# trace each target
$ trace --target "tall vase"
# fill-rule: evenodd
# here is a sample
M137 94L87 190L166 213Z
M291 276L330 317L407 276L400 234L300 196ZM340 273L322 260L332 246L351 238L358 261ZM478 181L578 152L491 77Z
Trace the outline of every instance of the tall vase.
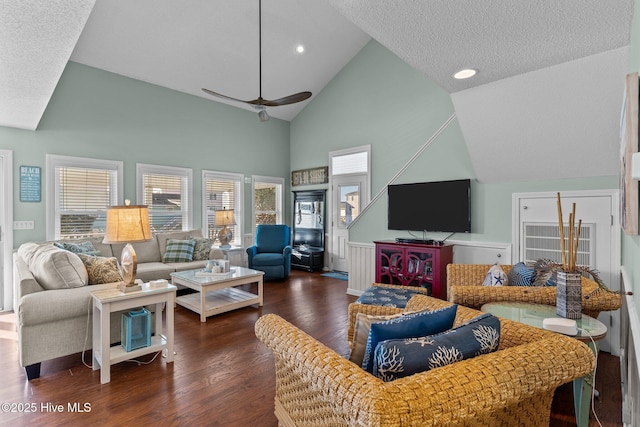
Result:
M581 273L569 273L561 271L557 273L556 308L556 314L562 317L572 319L577 319L581 318L582 298Z

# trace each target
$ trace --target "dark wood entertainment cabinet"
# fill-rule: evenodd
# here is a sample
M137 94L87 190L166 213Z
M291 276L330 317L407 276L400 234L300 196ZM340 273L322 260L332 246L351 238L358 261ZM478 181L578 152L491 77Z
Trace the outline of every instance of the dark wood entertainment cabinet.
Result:
M399 243L391 241L375 241L376 253L376 270L375 279L377 283L394 284L408 286L418 286L428 288L431 296L445 300L447 299L446 273L446 265L453 262L453 245L432 245L417 243Z

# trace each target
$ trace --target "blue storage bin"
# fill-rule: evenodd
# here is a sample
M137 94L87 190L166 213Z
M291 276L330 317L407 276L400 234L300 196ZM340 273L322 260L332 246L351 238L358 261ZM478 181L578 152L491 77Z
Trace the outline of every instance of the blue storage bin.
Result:
M150 346L151 342L151 313L145 308L142 308L122 314L121 329L121 346L128 352L136 349Z

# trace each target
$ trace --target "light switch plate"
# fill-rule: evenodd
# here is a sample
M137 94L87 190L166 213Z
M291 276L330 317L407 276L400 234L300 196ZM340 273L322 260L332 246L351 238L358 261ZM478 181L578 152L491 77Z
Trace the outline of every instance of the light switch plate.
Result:
M33 230L34 228L34 221L15 221L14 220L13 225L14 230Z
M632 179L640 180L640 152L638 153L634 153L632 156L632 164L631 169Z

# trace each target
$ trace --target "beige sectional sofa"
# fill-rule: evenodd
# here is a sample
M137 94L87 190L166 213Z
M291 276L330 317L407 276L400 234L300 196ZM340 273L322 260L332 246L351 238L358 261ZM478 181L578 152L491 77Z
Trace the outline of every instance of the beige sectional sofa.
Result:
M15 308L18 334L20 363L25 369L29 380L40 377L40 362L88 350L92 344L91 307L90 292L104 287L115 287L117 283L87 284L88 278L86 269L79 256L71 252L55 247L53 242L29 243L22 245L14 255ZM133 244L138 260L137 277L145 282L157 279L170 279L170 273L204 267L206 260L175 263L162 263L168 239L184 240L191 236L199 238L200 243L204 244L200 230L156 234L152 241ZM57 243L78 243L89 240L102 257L119 257L124 244L103 244L100 237L75 241L61 241ZM120 313L113 313L111 321L112 343L120 341ZM208 259L222 258L224 254L218 249L210 249Z

